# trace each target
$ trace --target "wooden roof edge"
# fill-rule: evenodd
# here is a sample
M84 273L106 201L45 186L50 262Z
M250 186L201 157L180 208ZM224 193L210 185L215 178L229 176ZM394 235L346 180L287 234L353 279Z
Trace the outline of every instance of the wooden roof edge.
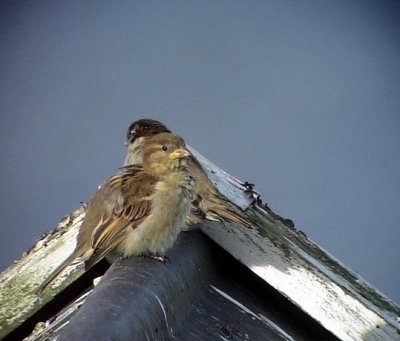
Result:
M288 220L277 215L267 206L263 204L259 195L250 184L241 182L218 167L192 149L219 190L235 205L234 210L253 222L253 229L248 229L226 222L222 224L208 223L200 224L201 230L237 259L328 330L341 339L345 340L360 339L370 339L385 340L399 337L399 324L400 308L340 262L310 240ZM63 219L55 230L38 241L35 246L18 261L0 275L0 339L20 325L48 302L59 292L83 273L82 267L78 264L70 268L49 287L40 298L32 293L46 275L72 251L75 245L75 239L84 215L84 206Z
M216 225L205 223L200 226L201 230L242 263L335 335L343 340L368 339L386 340L400 337L400 307L354 272L311 240L301 231L296 229L290 219L286 219L274 213L267 205L262 203L260 196L250 184L239 181L193 150L193 152L199 159L219 190L233 203L238 207L237 211L254 223L254 229L246 229L233 224Z

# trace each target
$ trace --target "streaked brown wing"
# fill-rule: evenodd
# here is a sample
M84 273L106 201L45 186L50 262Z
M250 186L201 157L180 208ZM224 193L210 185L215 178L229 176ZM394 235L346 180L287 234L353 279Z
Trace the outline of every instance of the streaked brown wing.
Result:
M156 179L143 173L142 169L135 166L124 167L120 173L110 178L96 193L88 207L87 213L87 217L92 217L96 219L93 223L94 227L91 237L91 245L94 250L93 254L86 262L86 267L89 268L118 246L126 237L128 232L137 227L143 219L150 214L151 206L151 202L149 198L153 192Z
M206 218L206 214L204 213L200 207L200 203L202 199L200 196L195 196L191 203L191 208L188 218L187 216L187 221L190 223L194 223L203 222Z
M102 231L102 233L98 235L98 239L96 240L92 239L92 246L94 250L90 258L85 261L85 266L86 270L90 269L91 267L103 258L117 246L121 243L126 236L127 231L129 228L128 222L119 220L113 220L109 222L106 222L100 226L99 226L97 231Z

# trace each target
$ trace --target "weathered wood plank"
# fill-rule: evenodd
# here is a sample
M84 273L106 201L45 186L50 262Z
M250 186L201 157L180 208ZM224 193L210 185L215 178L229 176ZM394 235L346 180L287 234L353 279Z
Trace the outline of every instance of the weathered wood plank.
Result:
M200 229L231 254L331 332L342 340L387 340L400 339L399 322L400 308L357 275L311 241L301 232L283 225L259 202L249 206L244 215L255 223L253 230L244 229L234 225L202 224ZM239 207L244 208L244 186L238 181L209 161L196 154L221 192ZM239 188L242 195L236 195Z
M203 231L231 254L331 332L343 340L377 340L400 339L398 319L400 315L400 308L373 288L362 279L311 241L302 233L294 229L282 219L262 204L257 193L251 194L249 188L194 151L215 184L228 199L243 211L243 215L254 222L254 229L247 229L231 224L206 223L199 226ZM40 298L33 294L38 284L74 249L76 236L84 215L84 208L80 208L62 221L54 232L44 237L21 259L0 275L0 339L8 334L52 298L57 293L83 273L82 267L78 264L70 268L60 276Z
M83 273L83 267L71 267L58 278L40 297L34 294L35 289L51 271L55 267L63 261L75 247L75 241L79 228L84 216L84 208L80 208L62 220L54 231L46 235L36 243L34 247L22 256L23 257L7 269L0 276L0 340L20 325L37 311L54 296ZM78 268L79 272L75 272Z

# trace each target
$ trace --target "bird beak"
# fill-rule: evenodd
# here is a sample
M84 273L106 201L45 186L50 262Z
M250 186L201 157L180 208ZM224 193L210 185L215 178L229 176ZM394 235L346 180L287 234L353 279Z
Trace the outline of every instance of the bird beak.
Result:
M177 148L179 149L175 149L170 155L171 158L174 159L179 159L187 157L191 155L191 153L185 148Z

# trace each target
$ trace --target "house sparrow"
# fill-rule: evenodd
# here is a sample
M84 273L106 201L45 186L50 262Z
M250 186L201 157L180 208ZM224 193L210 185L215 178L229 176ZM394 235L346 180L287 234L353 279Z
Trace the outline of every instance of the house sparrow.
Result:
M143 159L141 165L131 165L123 167L121 171L107 180L94 195L87 206L86 214L79 231L76 248L73 252L61 265L57 267L39 287L36 293L41 293L55 277L77 258L85 262L85 268L88 269L106 256L110 257L121 256L125 257L145 254L162 256L172 246L183 227L191 206L192 196L192 189L195 181L193 176L184 166L184 160L190 157L191 153L187 150L183 139L170 133L160 133L149 138L143 149Z
M206 219L213 221L219 221L223 218L249 228L252 224L231 210L227 201L223 196L208 178L203 168L198 160L192 155L185 160L189 171L196 179L193 196L192 206L190 214L188 217L188 223L194 223L203 221ZM138 164L142 163L143 149L151 138L159 133L170 132L170 130L161 122L149 119L141 119L132 123L129 127L125 144L128 150L124 165Z

